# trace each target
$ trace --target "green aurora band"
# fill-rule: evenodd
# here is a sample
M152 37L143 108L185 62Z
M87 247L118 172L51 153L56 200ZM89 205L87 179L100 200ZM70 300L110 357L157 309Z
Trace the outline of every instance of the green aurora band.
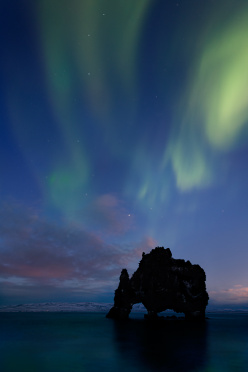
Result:
M238 146L247 127L248 119L248 100L247 96L248 76L248 12L241 9L234 19L228 22L223 29L206 44L198 59L193 81L185 101L187 108L183 115L183 120L177 135L173 134L169 150L165 152L165 160L170 156L176 178L178 188L182 190L189 190L195 187L207 186L213 179L213 165L209 153L227 152Z
M37 12L40 16L40 24L42 47L46 69L46 82L50 103L71 158L67 171L64 163L59 170L55 164L60 164L61 159L55 159L54 169L49 177L49 189L46 193L50 202L63 211L65 215L72 214L81 195L83 189L87 189L90 171L90 160L84 150L84 137L80 142L80 147L75 145L75 139L84 126L84 122L74 118L74 97L78 94L82 100L80 104L95 117L95 130L99 131L98 125L103 126L103 131L111 131L112 116L116 106L115 91L117 85L128 102L130 111L137 91L135 83L137 48L143 23L150 3L150 0L139 0L135 2L123 0L116 2L116 0L109 0L103 4L97 0L83 1L73 0L69 2L58 0L51 1L45 0L40 2Z
M247 5L243 8L236 9L229 20L224 20L221 26L212 20L205 26L208 31L212 27L211 36L202 35L202 45L200 49L195 51L195 61L192 61L189 71L188 86L183 91L180 108L174 115L174 121L169 138L165 142L163 159L159 165L149 159L144 160L148 151L143 147L137 155L134 173L144 164L148 164L138 192L138 198L150 205L168 200L169 196L169 183L173 182L171 176L171 168L173 172L177 188L181 192L186 192L207 187L215 182L215 177L218 172L218 158L220 154L224 154L237 148L247 140L248 108L247 88L248 84L248 12Z

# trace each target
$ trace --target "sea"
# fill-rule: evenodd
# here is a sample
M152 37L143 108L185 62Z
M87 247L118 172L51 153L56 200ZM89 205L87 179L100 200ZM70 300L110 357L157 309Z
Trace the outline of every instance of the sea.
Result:
M243 372L248 371L248 313L208 313L206 321L202 323L192 323L180 318L166 318L153 322L144 319L144 313L131 313L129 321L118 321L106 318L106 312L38 312L16 312L0 312L0 372L97 372L167 371L194 372Z

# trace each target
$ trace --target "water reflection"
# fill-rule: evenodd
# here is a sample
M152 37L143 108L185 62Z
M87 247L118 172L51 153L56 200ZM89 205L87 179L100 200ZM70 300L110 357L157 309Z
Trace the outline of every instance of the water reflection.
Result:
M207 354L206 350L207 342L207 323L193 323L182 320L162 320L155 322L151 322L140 319L130 319L126 322L114 321L114 335L116 344L121 357L129 361L132 365L137 367L144 371L191 371L198 371L207 365Z

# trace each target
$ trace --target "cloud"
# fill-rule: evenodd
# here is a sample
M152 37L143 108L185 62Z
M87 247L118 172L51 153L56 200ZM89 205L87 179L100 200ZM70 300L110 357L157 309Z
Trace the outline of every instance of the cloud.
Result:
M134 219L130 212L125 208L124 203L113 194L105 194L100 196L99 196L92 201L80 212L80 216L86 224L88 228L96 230L100 233L104 233L110 235L120 235L125 233L134 227Z
M76 294L99 294L113 291L117 285L121 269L125 267L137 267L137 262L141 257L141 251L149 251L154 241L148 237L141 242L124 245L111 244L107 242L96 233L71 225L62 225L44 219L34 210L18 204L9 203L1 206L0 213L0 271L1 293L16 295L22 293L37 297L39 291L48 296L52 293L57 296L56 292L63 294L63 289L65 293ZM95 203L98 210L102 210L103 214L100 219L104 219L105 215L109 217L106 226L118 226L123 224L114 221L115 212L109 212L108 208L115 210L119 204L118 199L110 196L104 196L97 199Z
M9 206L5 209L1 209L1 226L0 230L1 234L0 270L2 276L17 276L25 278L36 278L42 281L48 282L51 278L68 279L76 278L81 279L88 278L92 272L101 271L103 275L107 262L111 265L118 263L117 257L119 252L112 245L105 244L103 240L93 233L84 230L74 229L69 226L62 226L45 220L37 216L34 217L32 211L19 206Z
M224 303L233 304L241 304L248 303L248 287L246 287L242 285L234 285L234 286L230 288L225 290L215 291L210 291L209 295L214 302L219 303L226 304Z
M158 246L157 241L155 240L151 237L144 237L144 239L139 243L138 243L133 251L133 256L141 259L142 257L142 253L149 253L149 251L157 246Z

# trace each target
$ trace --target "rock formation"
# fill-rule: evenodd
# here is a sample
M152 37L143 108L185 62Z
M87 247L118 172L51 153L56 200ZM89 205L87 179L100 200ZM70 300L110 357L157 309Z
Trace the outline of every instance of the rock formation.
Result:
M157 316L157 313L170 309L176 312L184 313L186 319L190 319L201 320L205 319L205 311L208 301L208 296L205 283L206 277L204 270L198 265L194 265L189 262L182 259L174 259L169 248L157 247L148 254L143 253L138 268L130 279L126 268L121 272L119 285L115 292L114 305L107 315L108 318L123 319L127 319L131 311L132 307L135 303L142 303L146 308L148 312L147 317L153 318Z

